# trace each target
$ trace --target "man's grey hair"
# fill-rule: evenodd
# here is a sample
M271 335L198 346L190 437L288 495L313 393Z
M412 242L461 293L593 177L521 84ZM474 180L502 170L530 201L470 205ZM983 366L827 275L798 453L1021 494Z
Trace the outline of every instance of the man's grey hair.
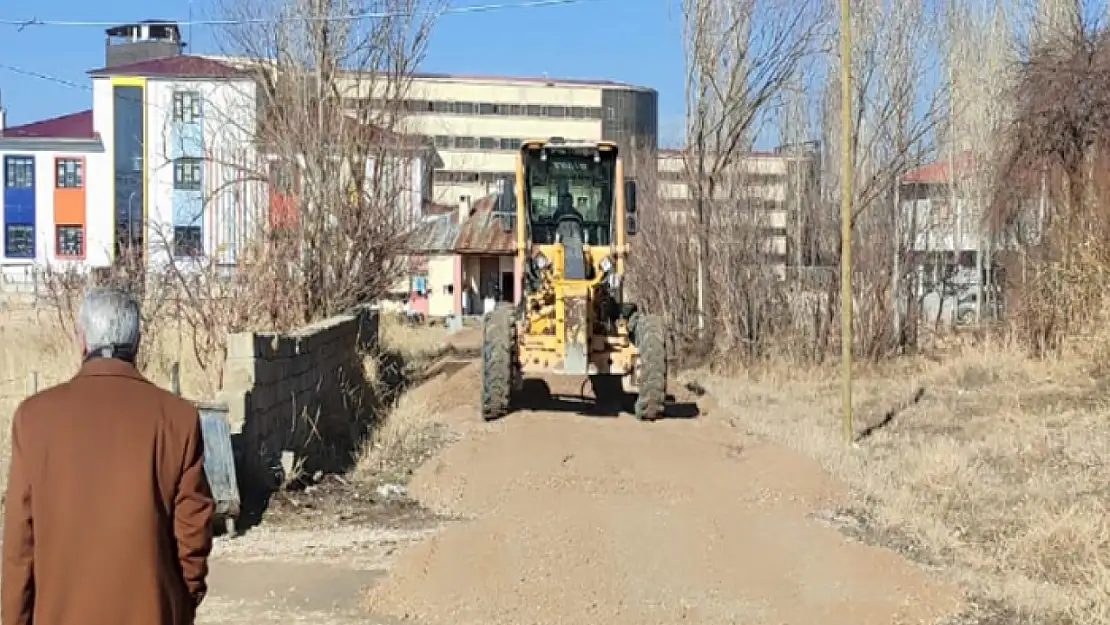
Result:
M77 318L77 327L83 337L86 350L92 352L100 349L111 348L135 350L139 347L140 333L140 307L138 302L132 295L118 288L104 287L97 287L88 290L84 295Z

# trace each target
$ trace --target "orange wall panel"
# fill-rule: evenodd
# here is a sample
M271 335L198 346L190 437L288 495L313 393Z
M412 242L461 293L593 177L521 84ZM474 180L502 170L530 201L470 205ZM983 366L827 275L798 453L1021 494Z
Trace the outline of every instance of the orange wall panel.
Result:
M82 232L81 237L83 242L85 236L87 219L86 214L86 192L87 174L85 158L59 157L53 161L53 174L51 182L53 187L54 227L51 235L54 240L53 244L58 245L57 239L58 235L57 226L61 225L72 226L80 226ZM58 188L58 166L60 160L76 160L80 162L81 176L80 187ZM79 257L83 257L85 252L84 243L82 243ZM59 258L68 258L55 250Z
M55 225L77 225L86 226L86 194L87 172L85 159L63 156L54 159L53 166L54 173L52 183L54 190L54 218ZM75 160L80 163L81 179L80 186L75 188L58 188L58 168L59 162L64 160Z
M84 188L72 188L60 189L54 188L54 219L55 225L85 225L86 221L86 194Z

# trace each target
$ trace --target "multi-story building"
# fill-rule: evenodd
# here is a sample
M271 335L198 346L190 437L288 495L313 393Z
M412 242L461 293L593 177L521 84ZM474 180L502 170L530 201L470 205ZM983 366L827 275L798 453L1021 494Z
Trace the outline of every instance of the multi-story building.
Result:
M0 232L0 280L7 283L31 283L37 267L50 264L77 267L107 267L125 251L140 252L149 264L202 257L233 264L242 245L260 227L275 198L289 192L267 184L267 155L259 150L256 87L253 76L210 58L182 54L176 26L148 22L110 29L107 60L125 60L92 71L93 109L44 121L0 129L0 171L4 191L0 198L3 228ZM439 163L433 148L415 154L407 147L399 166L412 169L396 179L408 190L399 209L418 219L429 192L432 167Z
M399 84L353 72L347 76L346 95L350 110L365 109L375 105L393 107L403 117L406 133L430 137L443 162L435 171L434 190L436 202L453 205L495 194L498 180L515 172L515 157L524 139L560 137L570 140L606 140L616 142L626 158L626 167L636 164L632 154L653 154L658 145L658 93L655 89L608 80L418 73L406 78L403 102L373 102L384 91L401 90ZM205 57L243 67L255 61L242 57L209 56Z
M412 78L403 107L407 132L431 137L444 162L435 172L435 195L438 202L454 205L463 200L476 200L495 192L497 180L515 171L515 157L523 140L558 136L571 140L608 140L617 142L624 154L641 151L653 153L658 143L658 93L653 89L614 81L532 77L483 76L421 73ZM352 108L360 105L356 100L369 97L374 88L371 81L361 81L355 76L350 87Z
M712 198L706 198L718 227L736 226L755 237L756 253L763 261L780 267L783 274L787 265L800 266L810 264L807 253L807 217L813 214L812 208L817 196L818 170L816 152L808 149L781 149L774 152L758 152L750 153L732 163L716 179ZM673 224L693 224L696 198L691 182L697 167L692 160L687 168L688 153L678 150L661 150L657 158L657 187L662 209ZM707 156L706 167L713 167L713 159Z
M3 192L1 197L3 227L0 231L0 282L24 282L36 263L48 260L64 266L83 262L106 263L109 257L102 253L102 243L106 246L111 238L110 230L104 230L104 222L93 215L97 207L93 199L109 197L111 188L104 162L104 144L94 128L92 111L85 111L30 124L0 129L0 156Z
M898 235L903 247L902 261L912 278L915 294L921 298L924 318L960 323L970 323L978 317L985 319L1001 314L1001 286L1005 282L1002 273L1006 263L1020 246L1019 233L1027 242L1039 241L1047 209L1044 201L1027 201L1022 216L1008 227L992 233L984 220L985 204L981 190L984 183L976 180L978 172L972 151L964 151L950 159L929 163L908 171L901 176L899 187L900 214Z
M248 203L248 197L232 204L221 190L228 175L207 158L211 151L249 141L250 119L233 124L222 118L230 111L249 116L254 109L239 106L236 100L251 94L252 82L235 77L228 67L210 61L179 55L105 67L92 71L93 106L90 110L0 131L0 156L4 163L4 270L12 282L31 275L34 265L107 266L124 251L143 251L149 259L210 255L216 250L233 250L234 211Z

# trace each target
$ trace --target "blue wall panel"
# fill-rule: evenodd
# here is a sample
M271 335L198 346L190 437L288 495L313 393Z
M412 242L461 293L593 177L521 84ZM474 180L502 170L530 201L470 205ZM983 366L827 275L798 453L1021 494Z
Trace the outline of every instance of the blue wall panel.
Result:
M31 155L6 155L2 163L3 184L4 256L11 258L33 258L35 249L35 158Z
M189 226L201 226L203 222L203 200L199 191L173 189L172 194L172 221L174 227Z
M171 158L185 157L203 157L203 127L200 123L171 122L170 137L171 142L169 149Z
M29 155L9 155L4 157L4 221L10 223L33 224L35 216L35 191L34 168L34 157ZM11 178L12 168L21 162L29 160L31 164L30 185L16 187L12 184L22 184L22 180L18 181Z

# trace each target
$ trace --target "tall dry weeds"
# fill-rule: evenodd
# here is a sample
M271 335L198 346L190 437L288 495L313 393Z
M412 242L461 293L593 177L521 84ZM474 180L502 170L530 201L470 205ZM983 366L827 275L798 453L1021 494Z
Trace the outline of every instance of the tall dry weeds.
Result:
M1110 30L1077 17L1045 35L1033 46L1020 69L1020 79L1013 93L1015 116L1005 135L1006 152L1000 164L999 184L990 217L1017 246L1005 257L1012 325L1026 344L1037 353L1056 352L1067 345L1067 338L1101 331L1105 326L1106 291L1110 283L1110 182L1110 155L1104 146L1110 145Z

